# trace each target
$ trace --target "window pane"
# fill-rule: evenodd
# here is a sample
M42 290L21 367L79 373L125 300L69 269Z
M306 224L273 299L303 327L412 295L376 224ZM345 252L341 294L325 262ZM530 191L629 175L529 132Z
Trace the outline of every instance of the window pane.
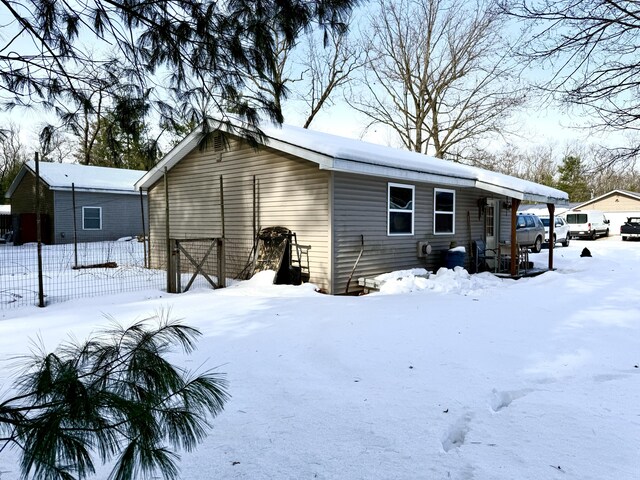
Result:
M412 232L412 213L398 212L389 212L389 233L393 233L400 234L400 233L411 234Z
M83 208L83 229L101 229L101 212L100 208Z
M438 233L453 233L453 227L454 221L453 223L454 218L452 214L447 214L435 213L435 231Z
M435 206L437 211L454 212L454 196L453 192L447 192L437 191L436 194Z
M389 191L389 209L408 210L412 210L413 190L406 188L390 186Z

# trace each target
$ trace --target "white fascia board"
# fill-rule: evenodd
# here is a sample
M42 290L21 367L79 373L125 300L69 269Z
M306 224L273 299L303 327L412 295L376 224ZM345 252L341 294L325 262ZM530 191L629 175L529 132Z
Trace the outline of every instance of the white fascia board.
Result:
M272 138L267 136L268 140L263 146L269 147L284 153L290 154L299 158L310 161L319 165L320 169L333 170L336 160L329 156L312 150L297 146L293 144Z
M567 199L561 198L551 197L535 193L532 193L515 190L510 188L480 181L477 181L475 186L479 189L520 200L544 203L552 203L558 205L567 205L568 203Z
M139 190L132 190L134 189L126 190L100 189L94 188L87 188L75 187L75 192L78 193L90 193L113 194L134 195L138 195L140 194ZM66 187L50 187L50 190L55 191L68 192L72 192L74 189L70 187L64 186ZM143 195L147 195L146 191L143 191Z
M434 173L423 172L412 170L408 170L375 164L371 164L355 161L340 159L334 159L332 170L342 172L374 176L397 180L409 181L425 183L432 183L442 185L462 187L474 187L476 183L474 179L445 175L441 175Z

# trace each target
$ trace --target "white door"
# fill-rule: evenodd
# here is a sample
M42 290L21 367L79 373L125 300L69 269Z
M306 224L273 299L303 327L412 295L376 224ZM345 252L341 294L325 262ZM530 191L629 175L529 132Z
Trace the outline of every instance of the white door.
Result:
M487 250L493 250L497 252L499 240L499 207L500 205L498 200L489 199L485 208L485 242ZM492 259L488 259L487 262L490 268L495 268L495 261ZM491 252L487 252L487 256L496 256Z

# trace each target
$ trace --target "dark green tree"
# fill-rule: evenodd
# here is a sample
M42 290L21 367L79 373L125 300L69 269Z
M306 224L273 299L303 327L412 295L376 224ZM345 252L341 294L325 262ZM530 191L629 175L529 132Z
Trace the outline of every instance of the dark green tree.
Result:
M267 79L275 67L277 34L293 44L297 35L315 25L327 30L341 27L358 0L212 0L205 2L193 0L128 1L82 0L70 3L47 0L26 0L21 2L0 2L0 12L4 19L3 40L0 44L0 94L8 107L18 106L51 108L60 97L78 91L92 92L95 88L93 70L106 59L94 57L93 52L108 48L117 52L119 60L135 78L137 86L144 91L152 89L156 100L169 97L161 93L167 88L177 92L179 98L186 99L193 88L203 88L213 106L211 113L222 115L230 109L250 126L256 126L261 115L275 121L282 121L282 113L274 102L264 98L242 95L248 76ZM159 100L157 111L164 115L171 115L171 109L162 107ZM87 94L82 97L88 102L95 102L95 98Z
M587 171L580 158L580 157L568 155L564 158L561 165L558 166L559 178L556 187L568 193L570 202L581 202L591 199L591 194L588 179Z
M17 377L12 395L0 402L0 452L8 445L21 450L20 468L24 478L55 480L83 479L96 472L94 455L103 463L115 463L110 478L116 480L147 478L159 474L172 480L178 477L178 449L191 450L206 436L212 420L222 409L227 398L226 383L222 376L211 371L197 374L173 365L166 358L167 354L179 347L187 354L194 350L199 331L160 315L134 324L127 328L116 326L98 333L84 343L70 342L63 344L53 353L36 353L22 360L27 367Z

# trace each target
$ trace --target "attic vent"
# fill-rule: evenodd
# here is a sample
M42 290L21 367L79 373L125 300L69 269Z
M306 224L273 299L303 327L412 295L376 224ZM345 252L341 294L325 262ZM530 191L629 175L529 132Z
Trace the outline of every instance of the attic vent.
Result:
M222 152L223 150L223 139L221 134L220 133L216 133L213 137L213 142L214 152Z

